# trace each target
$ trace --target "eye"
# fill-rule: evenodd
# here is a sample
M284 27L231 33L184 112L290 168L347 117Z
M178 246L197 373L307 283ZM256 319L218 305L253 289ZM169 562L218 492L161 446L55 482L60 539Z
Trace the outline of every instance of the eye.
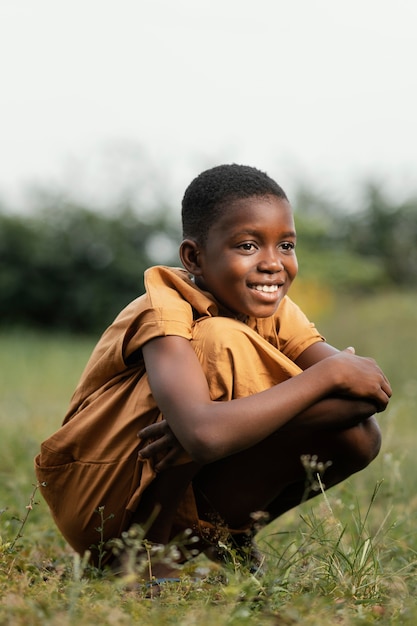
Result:
M279 247L285 252L290 252L294 250L295 248L295 243L293 242L284 242L279 245Z
M246 252L251 252L255 250L256 248L255 244L251 242L245 242L238 245L238 248Z

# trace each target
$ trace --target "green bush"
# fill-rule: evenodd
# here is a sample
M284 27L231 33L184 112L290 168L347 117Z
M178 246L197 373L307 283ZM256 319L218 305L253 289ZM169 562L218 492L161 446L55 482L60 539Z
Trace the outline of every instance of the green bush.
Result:
M104 330L121 308L143 292L143 274L146 268L154 264L179 264L177 250L180 239L179 223L174 226L171 221L172 210L161 202L142 207L140 216L128 207L100 213L88 207L65 203L45 195L39 208L23 218L12 213L0 213L0 291L2 299L1 322L3 326L31 326L94 333ZM417 198L398 204L391 204L376 185L369 184L365 190L363 207L354 213L327 201L311 192L301 189L293 201L299 242L297 249L301 278L304 284L310 283L337 293L366 293L396 286L415 287L417 282Z
M2 325L26 325L88 332L102 330L123 306L143 292L143 271L153 263L148 241L158 233L164 232L166 237L175 237L163 216L157 215L146 222L127 209L117 215L104 216L82 207L66 206L56 210L47 209L25 219L9 215L0 215L0 288L2 295Z

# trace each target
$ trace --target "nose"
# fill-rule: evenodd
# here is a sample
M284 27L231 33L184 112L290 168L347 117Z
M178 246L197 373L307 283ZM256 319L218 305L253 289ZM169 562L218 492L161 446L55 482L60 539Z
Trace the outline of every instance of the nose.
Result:
M270 273L274 273L282 271L284 269L284 265L281 257L278 251L276 249L272 250L266 250L259 261L257 267L259 272Z

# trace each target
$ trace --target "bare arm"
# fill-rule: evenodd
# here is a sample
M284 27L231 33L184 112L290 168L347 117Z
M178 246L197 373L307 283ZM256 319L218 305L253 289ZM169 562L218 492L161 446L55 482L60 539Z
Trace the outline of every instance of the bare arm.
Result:
M332 349L332 356L318 361L311 365L301 374L267 390L249 397L225 402L214 402L210 399L208 385L203 371L192 347L185 338L171 336L153 339L142 348L153 396L177 439L195 461L205 464L243 450L256 444L320 401L335 394L359 398L372 402L378 410L385 410L391 391L390 386L382 372L372 360L354 356L348 352L338 352ZM314 360L311 352L305 361Z
M335 355L339 353L339 350L338 350L329 344L323 341L320 341L313 344L301 353L301 354L295 362L303 370L307 369L318 362L324 359ZM354 353L353 347L348 350L350 350Z
M297 431L300 427L307 428L312 432L319 429L332 430L346 429L372 417L376 410L374 404L361 400L345 398L327 398L316 403L287 422L281 429ZM139 453L142 459L153 459L155 471L160 472L177 463L184 456L184 449L173 433L166 420L161 420L142 429L138 434L144 444Z

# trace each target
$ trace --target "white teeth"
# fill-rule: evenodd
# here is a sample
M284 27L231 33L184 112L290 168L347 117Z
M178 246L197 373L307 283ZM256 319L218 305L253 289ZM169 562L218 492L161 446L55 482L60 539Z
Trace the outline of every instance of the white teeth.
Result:
M278 291L278 285L254 285L253 288L258 291L266 292L271 293Z

